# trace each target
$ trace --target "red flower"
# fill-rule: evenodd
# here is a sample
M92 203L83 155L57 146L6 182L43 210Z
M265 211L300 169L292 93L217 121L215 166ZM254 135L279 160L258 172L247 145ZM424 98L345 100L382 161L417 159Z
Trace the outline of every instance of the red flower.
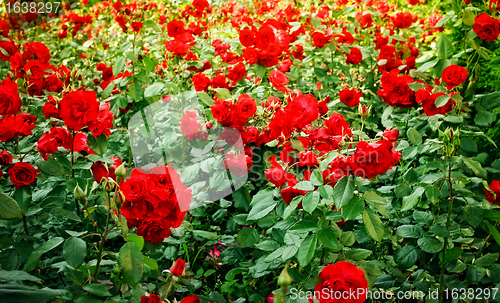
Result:
M5 150L4 150L0 152L0 165L4 165L11 164L12 162L12 154L9 152Z
M114 115L112 111L111 113L109 102L99 106L97 118L89 123L88 127L94 137L98 138L101 134L105 134L107 136L111 135L110 128L114 127L113 126L113 121Z
M22 57L23 61L27 61L29 59L35 54L36 58L46 64L49 60L51 57L50 52L45 44L44 44L40 42L29 42L25 44L24 45L24 49L25 49L22 55Z
M305 127L306 125L315 120L319 117L318 105L317 101L311 93L307 95L301 95L296 97L286 106L285 111L288 116L288 122L292 127L301 128Z
M234 81L238 81L241 79L243 79L246 73L246 68L244 64L240 62L239 64L230 69L228 74L227 77L229 79Z
M184 22L177 20L171 20L167 25L167 30L168 34L170 37L174 37L181 33L185 31L184 26L185 26Z
M248 64L255 64L258 62L259 58L259 54L255 48L249 47L250 48L245 48L243 51L243 56L245 60L246 60Z
M35 168L31 164L22 162L17 162L8 170L8 174L12 183L15 187L19 188L25 185L29 185L34 182L35 182L37 175Z
M91 170L94 180L98 183L100 183L102 179L103 178L107 179L109 175L109 174L108 170L103 162L99 161L97 161L91 166Z
M411 13L407 12L403 13L399 12L400 13L396 13L394 17L392 17L392 21L393 21L395 27L398 28L402 29L410 27L412 23L416 21L417 17L414 18Z
M366 299L367 287L368 285L364 271L359 269L352 263L345 261L340 261L336 263L325 266L319 275L319 277L322 281L316 284L313 292L321 295L315 298L321 303L342 303L346 302L355 303L363 303ZM353 293L360 294L353 299L347 299L341 296L340 299L335 299L335 293ZM309 298L309 302L313 302L313 300ZM359 291L363 288L364 292ZM330 294L334 294L331 297Z
M492 193L484 188L484 192L486 195L486 200L493 204L498 205L500 205L500 181L496 180L493 180L491 185L489 185L490 190L494 192Z
M62 127L54 127L47 133L45 133L39 138L37 148L44 159L46 160L48 159L47 154L51 155L55 152L58 151L58 147L61 146L67 149L71 149L72 143L73 143L73 139L69 131Z
M35 128L34 122L36 121L36 117L30 114L26 113L22 113L16 116L1 118L0 121L0 141L4 142L8 141L16 136L26 136L32 134L31 130Z
M196 91L206 91L211 82L210 78L201 73L198 73L192 77L192 81Z
M51 92L55 92L59 93L62 91L63 87L63 82L58 78L56 74L53 74L45 78L45 86L47 90Z
M202 129L203 129L200 123L196 120L197 114L198 113L194 110L187 110L186 113L182 117L180 121L181 122L180 127L183 134L184 135L188 137L188 140L193 140L197 138L203 137Z
M231 113L230 110L233 104L230 100L217 99L214 104L211 108L211 112L214 118L218 121L224 126L229 126L229 121Z
M316 154L315 154L311 151L305 151L303 152L299 152L298 154L300 161L299 167L300 166L314 166L319 165Z
M179 277L183 276L184 275L185 267L185 261L182 259L177 259L170 269L170 271L174 276Z
M284 86L289 83L289 79L288 78L285 74L278 70L274 70L270 72L269 76L269 80L275 88L276 90L281 91L286 93L290 89L288 89Z
M396 164L401 157L400 153L393 150L393 144L388 140L382 140L370 144L365 141L359 141L356 152L352 158L354 165L354 173L357 175L367 179L371 179L378 175L386 172Z
M257 105L255 100L251 98L248 94L244 94L240 95L235 105L235 111L237 116L242 118L246 121L246 120L254 115L257 109Z
M384 137L387 139L392 142L396 142L399 135L399 130L397 129L386 129L383 134L383 138Z
M235 157L231 152L226 155L224 162L224 164L226 168L232 175L241 176L247 174L248 172L249 171L245 154L240 154Z
M97 102L97 97L94 91L77 90L69 93L60 101L60 114L66 125L70 130L77 131L81 130L85 126L96 120L99 110L99 102Z
M356 65L360 64L362 60L362 55L361 51L357 48L356 47L352 47L349 54L347 54L347 58L346 63L348 64L350 63Z
M0 34L6 37L8 36L8 33L10 29L10 26L8 22L2 19L0 19Z
M266 170L265 173L266 178L273 184L277 187L280 188L283 184L289 180L293 179L293 176L290 174L285 172L281 165L276 161L276 156L269 157L269 161L273 166Z
M255 43L255 39L256 33L252 29L247 27L247 28L244 29L240 31L239 36L239 40L242 46L246 47L250 47L254 45Z
M343 89L339 94L340 101L346 105L347 106L354 107L358 106L360 102L360 98L363 94L357 90L355 89L352 90L348 89Z
M314 32L311 37L313 41L313 47L323 48L329 41L329 38L324 34L320 32Z
M288 187L282 190L281 189L281 194L284 201L288 206L293 199L294 198L298 196L304 195L308 192L306 191L293 188L297 183L300 183L295 179L291 179L293 180L288 180L287 183ZM300 203L298 207L298 209L302 207Z
M16 53L18 51L16 46L15 45L15 44L8 40L2 40L4 41L0 41L0 48L7 52L7 56L2 53L4 52L0 52L0 60L5 61L10 61L10 57ZM2 21L3 20L0 20L0 24Z
M415 99L415 94L410 88L408 84L413 82L413 77L406 75L398 76L399 70L394 70L390 73L384 72L384 73L381 79L383 89L376 92L382 98L384 103L402 108L414 107L417 103Z
M143 23L139 21L133 21L131 24L132 29L137 33L141 32L140 31L143 27Z
M9 79L4 79L0 84L0 115L5 116L9 116L17 114L20 110L22 103L18 91L18 85L13 81Z
M155 243L162 242L163 240L171 235L170 225L164 219L158 218L160 219L149 219L141 222L139 226L136 231L137 235L144 237L144 240L148 242Z
M475 23L473 26L474 31L480 39L489 41L493 42L497 39L500 32L500 23L498 20L491 17L486 13L482 13L475 18Z
M428 116L432 116L437 114L441 114L444 115L451 111L455 105L455 101L451 98L450 97L448 101L444 106L438 107L440 108L436 107L435 103L438 97L446 95L443 93L439 93L431 94L426 91L426 95L425 93L420 93L420 95L423 98L421 102L425 113ZM416 92L418 92L426 89L423 88Z
M191 295L193 296L189 296L183 299L180 303L201 303L201 302L198 297L197 295Z
M141 303L162 303L161 298L158 296L154 294L150 294L149 296L142 296L140 302Z
M468 74L467 70L464 68L460 66L456 65L451 65L444 70L441 78L444 83L447 83L446 87L449 90L465 82L467 78Z
M46 67L45 63L41 60L30 60L24 67L25 72L31 71L30 79L32 80L36 80L44 78L44 74Z

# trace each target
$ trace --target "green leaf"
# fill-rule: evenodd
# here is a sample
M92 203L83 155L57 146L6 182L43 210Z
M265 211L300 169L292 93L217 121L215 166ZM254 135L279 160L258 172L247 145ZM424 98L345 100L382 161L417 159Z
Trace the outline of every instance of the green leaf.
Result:
M112 92L115 86L115 83L111 82L110 82L106 88L105 88L101 94L101 98L104 99L108 98Z
M475 106L474 106L477 112L474 119L475 124L479 126L488 127L495 119L496 115L493 113L487 111L482 107L481 106L476 104Z
M302 233L306 233L317 229L318 227L316 222L308 221L303 220L305 221L300 221L293 225L288 231L291 233L299 234Z
M120 250L118 258L119 263L122 268L123 278L126 283L133 287L135 287L140 280L143 274L144 268L144 260L143 256L140 251L138 246L132 242L126 242Z
M320 242L326 247L333 250L337 250L340 249L340 245L337 236L333 229L327 226L323 226L321 229L317 230L315 234Z
M484 221L491 233L491 234L497 243L499 246L500 244L500 234L496 228L497 227L492 226L488 221Z
M334 187L333 194L334 199L337 209L341 209L341 207L345 205L353 198L354 194L354 188L355 186L353 177L350 174L348 177L344 176L336 183Z
M463 250L459 247L453 247L452 249L448 249L446 250L445 259L446 259L444 263L446 263L450 261L455 260L459 258L463 252ZM444 249L439 255L440 261L443 262L443 255Z
M56 237L50 239L44 243L37 249L31 254L28 260L23 269L23 270L28 272L34 270L38 264L39 261L42 255L47 252L55 248L64 242L64 238L60 237Z
M385 228L378 214L376 213L372 210L368 208L365 208L363 212L363 219L365 227L367 232L373 239L377 241L381 241L383 239L384 235Z
M444 59L448 59L452 57L454 53L453 50L452 42L445 36L447 35L442 34L438 42L437 47L437 52L438 56Z
M63 166L57 161L53 159L48 159L47 161L41 160L37 161L36 164L41 171L46 174L50 176L59 176L63 174L64 170Z
M264 189L266 190L261 190L256 194L254 195L250 204L251 207L254 207L260 203L266 200L272 200L274 199L273 190L269 189Z
M363 200L358 197L354 197L344 206L341 209L342 216L344 220L351 220L355 219L358 215L362 213L365 208L365 204L364 200Z
M295 185L294 188L297 189L305 191L313 191L314 189L314 185L309 181L301 181Z
M481 106L486 110L490 110L500 106L500 92L494 92L483 96L483 98L481 100Z
M11 281L29 281L38 283L43 281L43 280L28 273L24 271L18 270L7 271L5 270L0 270L0 280Z
M318 204L320 199L320 195L318 191L314 191L312 192L308 192L304 197L302 201L302 204L304 211L311 214L316 208Z
M152 28L155 31L159 33L162 32L161 28L159 27L157 23L151 20L147 20L143 22L144 27Z
M145 242L143 237L141 236L135 235L137 234L134 234L127 236L127 241L135 243L138 247L141 252L144 246L144 242Z
M358 261L363 260L370 256L372 253L372 251L371 250L363 249L352 249L345 251L346 260L347 259Z
M417 243L422 250L428 253L436 253L440 251L443 248L444 244L436 238L428 236L426 236L419 239L418 239Z
M243 248L250 247L258 243L260 236L258 232L258 231L251 227L247 227L242 229L238 232L237 239L238 242Z
M407 131L407 135L409 139L414 145L418 145L422 143L422 138L420 134L416 129L412 128L411 128Z
M435 59L428 61L423 64L417 70L417 72L425 73L428 69L433 67L438 64L438 63L440 59L436 57ZM410 87L411 89L415 91L411 85ZM419 82L414 82L410 84L414 84Z
M204 92L198 92L197 94L201 101L208 106L210 106L214 105L214 101L213 100L207 93L203 91Z
M234 203L235 208L242 211L248 212L251 199L250 195L247 188L246 187L242 187L237 190L233 192L232 196Z
M473 172L473 173L479 177L484 178L486 178L486 170L484 170L479 162L472 159L470 158L464 157L462 158L464 162Z
M407 269L413 266L414 265L418 258L418 251L416 247L412 245L407 245L403 247L402 248L402 249L397 252L394 259L397 264L403 269Z
M122 71L125 65L126 58L122 56L123 57L118 58L115 62L113 66L112 72L113 70L113 75L116 76Z
M217 88L217 98L220 99L226 100L228 99L232 99L232 96L229 90L224 88Z
M84 290L87 291L92 294L99 296L112 296L112 295L109 291L107 286L103 284L97 284L93 283L95 284L88 284L83 287Z
M385 198L379 195L374 191L368 191L363 194L363 199L364 199L369 202L372 202L380 204L386 204L387 202Z
M499 253L487 253L487 254L479 258L478 258L474 261L474 265L478 266L487 267L494 264L498 259L499 255Z
M422 227L414 225L400 225L396 230L396 234L401 237L406 238L418 238L423 237L425 233Z
M473 265L469 265L471 266L468 266L466 273L465 272L466 279L469 283L476 284L484 277L486 273L486 269L484 268Z
M282 217L284 220L288 219L288 218L294 210L295 210L302 200L304 196L296 196L298 197L294 197L290 203L285 209L283 213Z
M438 97L435 102L435 105L437 108L442 107L446 105L450 99L451 98L447 95L443 95Z
M76 269L85 259L87 250L86 242L81 239L76 237L70 237L64 245L63 250L63 256L67 263Z
M415 190L411 195L404 197L403 198L401 211L407 211L414 208L418 203L421 196L424 193L425 189L424 187L419 187L415 189Z
M250 210L250 211L247 218L248 221L261 219L271 212L275 207L277 205L277 201L267 199L260 202Z
M484 215L483 216L483 211L481 207L473 205L466 205L463 211L465 220L473 227L475 228L480 225L483 221Z
M134 79L134 81L130 83L128 87L129 91L129 95L131 96L134 101L138 101L142 99L143 93L144 91L140 82L136 79Z
M18 204L20 208L22 213L25 214L27 209L31 206L32 196L31 187L29 186L23 186L19 188L16 188L14 192L12 197Z
M144 92L144 97L147 98L157 96L162 96L161 91L165 88L165 84L161 82L156 82L147 87Z
M219 236L218 234L214 232L210 232L201 230L194 230L193 233L194 235L210 240L216 240L220 237Z
M106 135L102 134L97 138L90 134L88 134L87 139L88 144L91 149L96 153L101 156L107 151L108 147L108 139Z
M22 213L21 209L16 201L2 192L0 192L0 218L3 219L18 219L22 218L23 213Z
M63 208L55 208L50 212L52 215L61 216L70 219L77 222L81 222L81 219L73 212Z
M320 174L319 170L314 170L312 174L310 179L312 184L316 186L322 186L324 182L321 173Z
M0 297L8 300L3 302L14 303L46 303L56 298L60 298L64 297L71 302L72 299L71 294L68 290L64 289L52 289L45 287L41 289L33 287L30 287L18 284L5 284L0 286Z
M429 185L425 188L425 192L427 197L431 202L435 204L435 203L439 202L441 194L437 185Z
M279 243L273 240L267 240L265 241L257 244L254 246L258 249L266 251L273 251L279 248L280 247Z
M483 209L484 217L491 220L498 222L500 222L500 213L499 211Z
M317 239L316 235L308 235L304 240L301 245L298 251L297 255L297 259L299 263L299 264L302 268L309 264L309 263L312 259L314 256L315 250L316 252Z

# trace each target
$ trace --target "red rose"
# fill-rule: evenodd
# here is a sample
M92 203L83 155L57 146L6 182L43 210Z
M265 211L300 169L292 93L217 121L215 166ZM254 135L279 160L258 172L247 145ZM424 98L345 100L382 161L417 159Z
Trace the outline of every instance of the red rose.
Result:
M246 47L250 47L254 45L255 43L255 39L256 33L252 29L247 27L247 28L244 29L240 31L239 36L239 40L242 46Z
M88 91L78 90L69 93L60 101L60 114L66 125L70 130L77 131L81 130L85 126L91 123L97 118L99 109L99 103L97 99L95 91Z
M256 41L257 39L257 48L266 48L271 42L275 42L276 41L276 37L273 30L270 26L266 25L264 25L260 27L258 31Z
M395 27L398 28L402 29L410 27L413 22L416 21L417 17L414 18L411 13L407 12L403 13L396 13L394 17L392 19L393 22Z
M132 29L137 33L141 32L140 31L143 27L143 23L139 21L133 21L131 24Z
M415 99L415 94L410 88L408 84L413 82L413 78L407 75L397 76L397 69L395 73L392 72L386 76L386 80L382 79L382 84L383 90L378 90L377 93L383 100L383 102L388 104L392 106L396 106L402 108L414 107L417 103Z
M32 134L31 130L35 128L34 122L36 121L36 117L27 113L23 113L16 116L1 118L0 121L0 141L4 142L8 141L16 136L26 136Z
M397 129L386 129L383 134L383 138L384 137L387 139L392 142L396 142L399 135L399 130Z
M88 127L94 137L98 138L101 134L105 134L106 136L110 136L111 134L110 130L113 126L113 121L114 115L110 108L109 102L99 106L97 118L89 123Z
M436 107L435 103L438 97L446 95L443 93L436 93L434 94L427 94L426 98L422 100L422 107L424 111L427 116L432 116L437 114L441 114L444 115L451 111L455 105L455 101L451 98L450 97L448 101L444 106L438 107L440 108ZM422 90L424 89L419 89Z
M358 143L356 151L352 158L354 165L354 173L357 175L367 179L373 178L378 175L386 172L398 162L401 156L400 152L393 151L393 144L388 140L381 140L377 142L369 144L365 141L362 141Z
M8 22L2 19L0 19L0 34L6 37L8 36L8 33L10 29L10 26Z
M201 301L200 301L198 296L196 295L191 295L193 296L189 296L183 299L180 303L201 303Z
M491 185L489 185L490 190L494 192L492 193L485 189L483 189L485 194L486 194L486 200L493 204L498 205L500 205L500 181L496 180L493 180Z
M240 176L244 175L248 173L248 169L247 165L246 156L243 154L239 154L239 155L235 157L234 155L230 156L226 155L226 159L224 160L224 164L227 170L233 175Z
M167 25L167 30L168 34L170 37L174 37L181 33L185 31L184 26L184 22L177 20L171 20Z
M162 303L161 298L158 296L154 294L150 294L149 296L142 296L140 302L141 303Z
M348 89L343 89L339 94L340 101L346 105L351 107L355 107L359 105L360 101L360 97L362 97L362 93L355 89L352 90Z
M11 164L12 162L12 154L9 152L5 150L4 150L0 152L0 165L4 165Z
M348 64L350 63L356 65L360 64L362 60L362 55L361 51L357 48L356 47L352 47L349 54L347 54L347 58L346 63Z
M145 238L143 239L148 242L155 243L161 242L172 234L170 228L163 219L155 219L153 220L147 220L143 221L137 229L136 234Z
M15 45L15 44L8 40L2 40L4 41L0 41L0 48L2 48L6 53L7 51L7 56L2 53L4 52L0 52L0 60L5 61L10 61L10 57L16 53L18 51L16 46ZM0 21L1 23L1 19Z
M194 110L187 110L186 113L182 117L180 121L181 122L180 127L183 134L184 135L188 137L188 140L193 140L197 138L199 138L203 136L202 130L203 128L200 123L196 120L197 114L198 113Z
M60 93L62 91L63 87L63 82L58 78L56 74L52 74L45 79L45 87L49 90L47 91Z
M61 146L68 150L71 149L73 143L73 139L69 131L62 127L53 127L49 133L44 133L38 141L38 145L37 147L40 153L45 160L48 160L47 154L51 154L57 151L59 146Z
M284 183L293 178L294 177L290 174L285 172L281 165L276 161L276 156L272 156L269 160L270 162L273 166L266 170L265 173L266 178L273 184L277 187L280 188Z
M196 91L206 91L211 82L210 78L201 73L198 73L192 77L192 81Z
M368 284L363 270L358 269L354 264L346 261L340 261L336 263L325 266L319 275L319 277L322 281L316 284L314 289L314 293L324 294L347 293L355 293L359 295L352 299L336 299L326 298L320 295L320 296L316 298L320 303L335 303L340 302L361 303L365 302ZM362 293L361 290L365 290Z
M239 64L230 69L228 74L227 77L229 79L234 81L238 81L241 79L243 79L246 73L246 68L244 64L240 62Z
M312 46L314 47L323 48L329 41L328 37L324 34L320 32L314 32L311 37L313 41L313 42Z
M209 7L209 4L207 0L194 0L192 4L196 9L197 10L201 11Z
M22 60L26 61L32 57L34 55L35 55L37 59L42 61L42 63L47 64L49 60L51 57L49 49L43 43L39 42L29 42L23 45L24 49L25 49L22 55Z
M259 54L255 48L249 47L250 48L245 48L243 51L243 56L245 60L246 60L248 64L255 64L258 62L259 58Z
M37 80L30 79L28 83L28 94L31 96L40 96L45 94L43 91L45 87L45 82L41 79L35 79Z
M185 267L185 261L182 259L177 259L170 269L170 271L174 276L179 277L184 275Z
M298 182L297 180L293 179L292 180L288 180L287 183L288 187L282 190L281 189L281 194L284 201L288 206L293 199L294 198L298 196L304 195L308 192L306 191L293 188ZM302 207L300 203L298 207L298 209Z
M285 74L278 70L274 70L270 72L269 76L269 80L275 88L276 90L284 92L288 92L288 89L284 86L289 83L289 79L288 78Z
M9 116L17 114L20 110L22 103L18 91L18 85L13 81L9 79L4 79L0 84L0 115L5 116Z
M444 83L447 83L446 87L449 90L465 82L467 78L468 74L467 70L464 68L460 66L456 65L451 65L444 70L441 78Z
M236 114L240 117L242 117L245 121L246 123L246 120L254 115L257 109L257 105L255 100L251 98L248 94L243 94L241 95L240 95L235 105Z
M19 188L25 185L28 185L32 183L36 180L37 174L35 168L31 164L22 162L17 162L8 170L8 174L12 183L15 187Z
M59 111L56 106L49 102L48 102L46 103L45 103L42 109L42 113L44 114L45 119L48 119L52 117L54 118L61 119Z
M131 178L127 179L121 186L121 189L125 196L128 201L134 202L138 201L144 197L147 192L149 183L146 175L142 173L138 170L134 169L131 174Z
M35 80L42 79L44 76L45 71L46 67L45 63L41 60L30 60L24 67L26 74L29 70L31 72L30 79Z
M299 167L300 166L314 166L319 165L316 154L315 154L311 151L305 151L303 152L299 152L298 154L300 161Z
M491 17L486 13L482 13L475 18L475 22L473 26L474 31L480 39L489 41L493 42L497 39L500 32L500 23L498 20Z
M306 125L315 120L319 117L318 105L317 101L311 93L307 95L301 95L296 97L286 106L285 111L288 116L288 122L292 126L298 128L302 128Z
M271 54L266 50L259 52L259 61L263 66L267 67L271 67L278 64L279 62L279 57Z
M98 183L100 183L102 179L103 178L107 179L109 175L109 174L108 170L103 162L99 161L97 161L91 166L91 170L94 180Z

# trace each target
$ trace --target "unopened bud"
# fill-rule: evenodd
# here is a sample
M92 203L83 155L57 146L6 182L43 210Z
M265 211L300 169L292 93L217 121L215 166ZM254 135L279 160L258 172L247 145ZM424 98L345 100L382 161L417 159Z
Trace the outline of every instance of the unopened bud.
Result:
M85 194L81 188L80 188L78 184L77 184L74 190L74 196L76 200L81 202L82 204L85 203Z
M363 120L368 116L371 109L371 107L369 108L366 107L366 105L361 105L361 103L358 107L358 112L362 118Z
M115 171L115 175L119 177L124 177L126 172L125 166L126 162L124 162L119 166L117 167Z
M292 281L291 277L290 276L287 271L288 263L287 263L278 278L278 286L287 286L291 285Z

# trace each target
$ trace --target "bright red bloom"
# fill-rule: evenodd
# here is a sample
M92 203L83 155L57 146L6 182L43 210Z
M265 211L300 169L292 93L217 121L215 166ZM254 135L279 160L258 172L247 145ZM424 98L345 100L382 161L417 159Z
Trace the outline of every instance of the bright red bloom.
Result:
M382 84L381 85L383 89L376 92L382 98L384 102L392 106L396 106L402 108L414 107L417 103L415 99L415 94L410 88L408 84L413 82L413 77L406 75L398 76L399 70L394 70L390 73L384 72L384 73L381 79Z
M300 95L292 99L292 101L285 107L285 112L288 117L288 122L292 127L301 128L305 127L308 124L315 120L319 117L318 102L311 93L307 95Z
M89 123L88 127L94 137L98 138L101 134L105 134L106 136L110 136L111 134L110 130L113 126L113 121L114 115L110 108L109 102L99 106L97 118Z
M201 303L201 301L200 301L198 296L196 295L191 295L193 296L189 296L183 299L180 303Z
M33 134L31 132L35 127L34 122L37 120L35 116L27 113L22 113L16 116L1 118L0 121L0 141L4 142L8 141L16 136L25 136Z
M242 46L246 47L250 47L254 45L255 43L256 32L250 28L246 28L240 31L239 38L239 40Z
M131 24L132 29L137 33L141 32L140 31L143 27L143 23L139 21L133 21Z
M498 205L500 205L500 181L496 180L493 180L491 185L489 185L490 190L494 192L492 193L485 189L483 189L485 194L486 194L486 200L493 204Z
M354 165L354 174L363 177L361 178L371 179L378 175L386 172L394 166L398 162L401 157L401 153L393 150L393 144L388 140L382 140L370 144L364 141L358 143L356 152L352 158Z
M353 47L350 49L350 53L346 55L347 57L346 63L348 64L350 63L356 65L360 64L362 60L362 54L358 47Z
M109 177L109 173L107 168L103 162L99 161L97 161L91 166L91 170L94 180L98 183L100 183L102 179L103 178L107 179Z
M241 95L240 95L234 107L235 107L235 112L237 116L242 118L246 123L246 120L254 115L257 109L257 105L255 100L251 98L248 94L243 94Z
M448 90L450 90L455 87L465 82L467 78L468 74L467 70L464 68L460 66L456 65L450 65L444 70L441 78L443 82L447 84L446 86Z
M9 79L4 79L0 84L0 115L5 116L11 116L17 114L20 110L22 103L18 91L18 87L17 83Z
M77 90L69 93L62 99L59 108L61 117L64 121L66 126L71 130L78 131L96 120L99 113L99 102L97 102L97 97L94 91Z
M269 80L277 91L288 92L289 89L288 89L284 86L289 83L289 79L288 78L285 74L278 70L274 70L270 72L269 76Z
M202 133L203 128L201 124L197 121L197 112L194 110L187 110L186 113L182 117L180 121L181 122L180 127L183 134L184 135L188 137L188 140L194 140L197 138L203 137L206 134L208 137L208 133Z
M475 18L475 22L473 26L474 31L480 39L489 41L494 42L498 38L500 31L500 23L497 19L493 18L486 13L482 13Z
M417 16L413 17L411 13L407 12L403 13L400 12L395 14L396 15L392 17L392 21L393 21L395 27L398 28L402 29L410 27L412 23L416 21L417 20Z
M178 35L185 31L184 26L185 26L184 22L183 22L179 20L171 20L167 25L167 30L168 34L170 37L174 37Z
M346 105L347 106L353 107L357 107L359 105L360 101L360 97L364 96L363 95L362 92L359 91L355 89L349 90L351 89L343 89L339 94L340 101Z
M241 79L243 79L246 73L246 68L244 64L240 62L240 63L233 67L229 69L229 74L228 72L227 78L234 81L238 81Z
M160 297L154 294L150 294L149 296L142 296L140 302L141 303L162 303L162 301Z
M170 271L174 276L179 277L183 276L185 271L185 261L182 259L177 259L170 269Z
M36 181L37 173L35 169L31 164L23 162L18 162L8 169L8 174L12 183L15 187L19 188L23 186L28 185Z
M384 137L387 139L392 142L396 142L399 135L399 130L397 129L386 129L383 134L383 138Z
M5 150L4 150L0 152L0 165L4 165L11 164L13 159L11 153Z
M211 82L210 78L201 73L198 73L192 77L192 81L196 91L206 91Z

